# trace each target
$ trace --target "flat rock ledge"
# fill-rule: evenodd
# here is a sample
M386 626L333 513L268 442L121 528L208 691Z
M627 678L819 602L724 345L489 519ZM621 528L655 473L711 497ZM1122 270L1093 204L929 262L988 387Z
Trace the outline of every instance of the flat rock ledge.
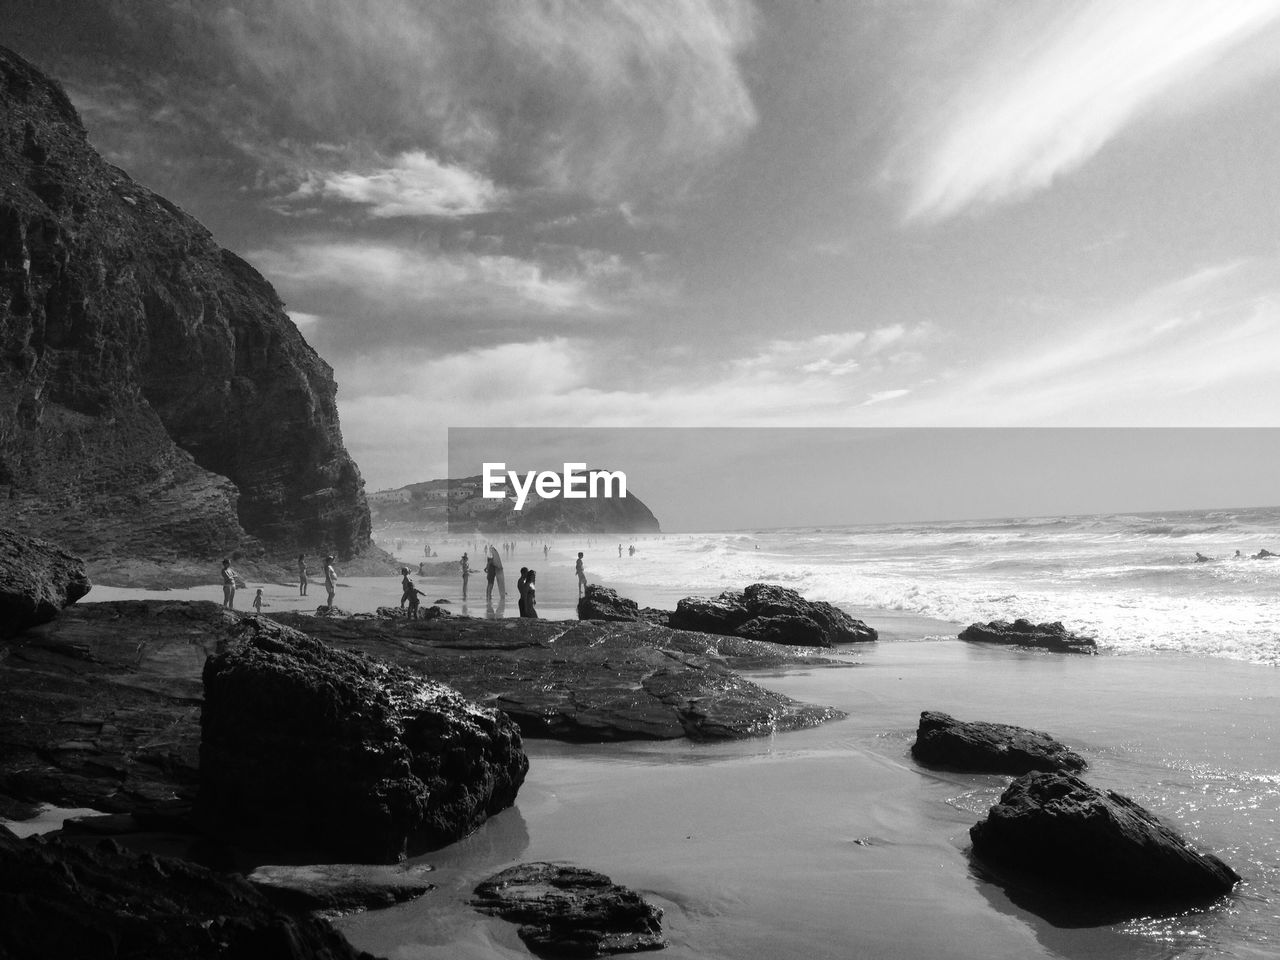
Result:
M795 591L772 584L754 583L740 591L724 591L716 598L690 597L680 600L668 623L671 628L737 636L774 643L829 647L840 644L877 640L879 634L873 629L828 602L806 600Z
M1214 855L1197 852L1174 828L1132 800L1112 791L1101 791L1072 774L1036 772L1013 781L984 820L970 828L974 856L993 867L1015 871L1014 881L1043 884L1051 891L1050 900L1060 906L1065 901L1084 903L1101 901L1118 915L1136 916L1153 909L1174 910L1208 903L1229 893L1241 877Z
M8 638L27 628L53 620L65 607L76 602L90 591L91 585L85 571L84 562L48 541L24 535L12 529L0 525L0 640Z
M542 862L515 865L483 881L475 889L472 903L479 911L521 924L518 934L532 952L541 956L586 958L661 949L668 945L661 933L662 910L647 903L638 893L613 883L607 876L584 868Z
M1020 775L1035 771L1080 772L1088 766L1086 760L1046 733L1012 725L986 722L963 722L943 712L923 711L920 717L916 739L910 751L916 760L926 765L970 772Z
M81 845L36 837L21 841L0 825L0 956L15 958L85 958L126 957L137 960L254 958L258 960L375 960L356 950L324 919L281 912L241 876L220 874L182 860L124 851L109 839Z
M226 648L208 659L203 669L204 693L197 820L208 829L250 848L318 861L391 862L454 842L512 803L529 767L518 729L501 711L473 704L452 689L409 670L333 647L265 618L247 617L234 628Z
M1029 647L1058 652L1093 654L1098 653L1096 639L1068 631L1061 622L1034 624L1026 619L1020 618L1011 623L1002 620L992 621L986 624L974 623L960 633L958 638L971 642L980 642Z
M703 741L749 738L807 728L846 716L834 708L803 703L762 687L735 671L837 663L820 656L822 650L672 629L645 622L561 621L514 618L495 620L447 616L429 620L313 618L291 613L272 618L342 648L364 651L384 661L405 665L450 685L477 702L499 708L518 724L523 736L577 742L601 742L687 738Z

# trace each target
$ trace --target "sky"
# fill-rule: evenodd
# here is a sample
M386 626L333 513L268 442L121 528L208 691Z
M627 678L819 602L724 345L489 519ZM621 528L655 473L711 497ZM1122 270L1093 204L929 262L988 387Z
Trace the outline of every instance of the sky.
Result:
M335 371L344 438L371 491L444 475L449 427L953 428L958 427L1280 427L1280 0L769 0L254 0L6 0L0 7L0 40L62 81L104 156L193 214L276 285L293 320Z

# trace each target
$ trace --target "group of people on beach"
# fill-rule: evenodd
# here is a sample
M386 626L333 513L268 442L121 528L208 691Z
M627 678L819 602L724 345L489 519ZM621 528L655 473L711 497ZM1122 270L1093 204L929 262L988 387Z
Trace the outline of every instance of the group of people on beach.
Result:
M235 591L243 579L231 566L230 559L223 558L222 562L221 579L223 590L223 608L234 610ZM328 555L323 559L324 571L324 582L327 595L326 605L332 607L336 589L336 573L333 568L334 556ZM304 554L299 554L297 560L298 584L299 596L306 596L310 578ZM252 603L255 612L260 614L264 603L262 588L258 587Z

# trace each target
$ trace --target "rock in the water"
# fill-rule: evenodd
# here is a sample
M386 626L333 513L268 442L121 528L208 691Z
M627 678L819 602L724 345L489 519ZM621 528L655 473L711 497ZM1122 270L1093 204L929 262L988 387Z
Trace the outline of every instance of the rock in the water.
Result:
M1084 770L1088 764L1083 758L1047 734L1014 725L983 722L962 722L945 713L925 710L921 715L912 754L919 761L928 765L975 772L1021 775L1035 770L1076 772Z
M518 934L534 953L549 957L597 957L609 954L661 949L667 945L661 934L661 910L647 903L638 893L612 883L609 877L587 869L534 861L509 868L477 885L472 903L479 911L521 924Z
M281 912L239 875L222 875L182 860L125 852L109 839L84 845L35 838L21 842L0 826L0 956L15 958L128 958L132 960L229 960L234 957L261 960L374 960L355 949L325 920Z
M640 619L637 602L621 596L615 590L596 584L588 584L585 588L583 596L579 598L577 605L577 613L580 620L635 621Z
M974 856L998 869L1011 869L1048 885L1075 900L1106 899L1112 906L1127 905L1137 912L1155 907L1171 909L1207 902L1230 892L1240 877L1216 856L1196 852L1173 828L1129 798L1111 791L1100 791L1072 774L1036 772L1024 775L1009 786L986 818L970 829Z
M66 606L75 602L89 592L91 585L85 574L83 561L65 552L52 543L24 535L5 527L0 527L0 639L5 639L28 627L52 620Z
M793 645L827 646L878 639L876 631L827 602L805 600L795 591L772 584L756 583L741 591L725 591L715 598L691 597L682 599L670 618L670 627L726 635L734 635Z
M999 620L985 624L974 623L959 634L960 640L1032 647L1061 652L1097 654L1096 639L1068 631L1061 622L1035 624L1020 618L1011 623Z
M0 485L16 527L90 558L89 574L112 583L119 557L157 560L157 571L194 559L212 574L220 557L334 553L341 561L372 552L370 518L358 469L343 446L332 369L307 344L269 283L243 259L220 247L202 224L98 156L62 87L10 50L0 48L0 423Z
M257 849L295 856L303 852L330 861L390 862L459 840L490 816L511 805L529 767L518 729L502 712L469 702L454 690L406 669L340 650L262 617L240 622L233 642L205 663L198 816L217 833L232 836Z

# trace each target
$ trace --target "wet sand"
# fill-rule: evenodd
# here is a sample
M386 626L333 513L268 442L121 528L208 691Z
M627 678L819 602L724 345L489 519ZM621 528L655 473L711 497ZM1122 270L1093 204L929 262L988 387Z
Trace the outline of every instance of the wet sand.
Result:
M436 866L437 889L420 902L340 921L356 946L395 958L486 958L527 956L511 925L475 914L465 903L475 882L513 862L543 859L566 861L603 871L664 907L670 958L974 958L1161 958L1177 956L1270 957L1280 899L1280 780L1275 743L1280 742L1280 701L1273 671L1245 664L1177 657L1074 657L924 640L859 647L853 669L818 669L757 676L763 684L802 699L842 706L850 719L765 740L703 746L682 742L599 747L528 742L532 770L515 806L456 846L421 859ZM964 718L1011 722L1046 729L1091 759L1090 781L1126 793L1172 821L1193 841L1222 855L1247 881L1227 906L1174 918L1082 929L1058 928L1014 905L968 858L968 830L997 798L1008 778L931 772L918 767L907 754L920 710L937 708Z

